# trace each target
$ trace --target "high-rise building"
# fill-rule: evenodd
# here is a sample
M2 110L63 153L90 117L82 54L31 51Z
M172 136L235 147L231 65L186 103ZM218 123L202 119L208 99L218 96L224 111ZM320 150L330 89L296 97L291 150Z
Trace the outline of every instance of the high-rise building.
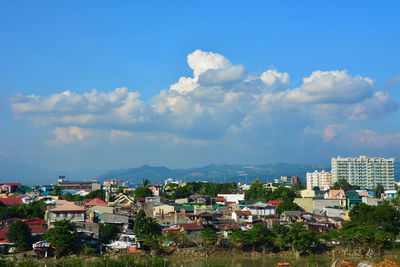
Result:
M329 188L332 184L332 173L323 171L319 172L316 169L315 171L311 173L307 172L306 177L307 189L311 189L317 186L321 189L329 189Z
M332 175L333 183L340 179L345 179L352 185L357 185L364 189L373 189L380 183L387 190L394 189L394 158L384 159L386 158L372 158L364 156L360 156L359 158L352 157L348 158L341 158L340 156L331 160Z

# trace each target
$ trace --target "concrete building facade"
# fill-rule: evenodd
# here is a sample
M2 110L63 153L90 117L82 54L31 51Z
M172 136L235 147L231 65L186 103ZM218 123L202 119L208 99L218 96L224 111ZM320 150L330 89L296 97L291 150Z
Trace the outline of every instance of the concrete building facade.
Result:
M315 171L311 173L307 172L306 177L307 189L311 189L314 187L318 186L321 190L324 189L329 189L329 188L332 184L332 173L330 172L326 172L323 170L319 173L316 169Z
M343 158L339 157L331 159L332 177L333 183L340 179L346 179L350 184L359 186L363 189L373 189L380 183L387 190L394 189L394 158L377 158L362 156L358 158L353 157L347 158Z

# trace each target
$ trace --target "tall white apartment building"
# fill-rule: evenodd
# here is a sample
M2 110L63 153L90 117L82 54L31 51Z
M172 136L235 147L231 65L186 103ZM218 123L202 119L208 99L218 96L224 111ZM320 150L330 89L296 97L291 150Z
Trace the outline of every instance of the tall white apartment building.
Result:
M339 157L331 159L332 176L333 182L335 182L340 179L346 179L350 184L359 186L363 189L373 189L379 184L383 185L386 190L394 189L394 158L384 159L386 158L372 158L364 156L360 156L359 158L352 157L348 158L343 158Z
M321 189L329 189L329 188L332 184L332 173L323 171L319 172L316 169L315 171L311 173L307 172L306 177L307 189L312 189L312 188L317 186Z

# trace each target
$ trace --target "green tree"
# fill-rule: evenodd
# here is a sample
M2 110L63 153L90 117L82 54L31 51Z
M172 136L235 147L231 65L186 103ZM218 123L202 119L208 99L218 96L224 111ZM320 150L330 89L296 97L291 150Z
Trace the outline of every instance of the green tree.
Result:
M298 192L302 190L306 189L306 183L302 182L299 182L297 183L292 186L291 187L292 190L296 192Z
M135 200L137 200L139 198L143 198L151 196L153 196L151 189L148 187L141 186L141 187L136 188L134 192Z
M285 211L298 211L300 208L297 204L291 201L284 201L277 207L276 211L278 214L282 214Z
M61 220L54 222L54 227L50 229L44 233L44 239L49 242L55 247L58 255L66 255L74 252L78 252L80 248L79 240L79 236L76 230L76 225L68 220Z
M133 230L135 234L136 235L140 237L151 236L155 236L158 234L159 226L155 221L154 218L146 216L144 210L141 209L138 213L135 219L133 226Z
M147 179L143 179L142 182L142 186L145 187L149 187L150 185L150 181Z
M62 191L60 187L56 186L52 192L51 193L52 196L60 196L62 195Z
M268 200L274 200L293 201L294 199L296 194L295 193L291 188L287 188L286 186L282 184L278 184L276 189L269 195Z
M292 249L300 253L300 254L305 253L309 253L319 245L319 240L315 232L307 229L306 225L302 223L297 223L297 222L291 225L291 227L286 235L285 240L290 246Z
M384 188L382 184L378 183L374 190L374 194L376 198L381 198L382 193L384 193Z
M99 236L102 242L104 243L108 243L116 238L119 233L120 233L120 229L117 225L107 224L100 224L99 227Z
M263 200L267 199L270 194L271 194L271 190L264 188L260 180L259 179L255 179L249 189L245 193L245 200Z
M84 197L87 199L91 199L98 198L104 201L105 199L105 191L101 189L99 189L94 191L93 191L86 196Z
M318 186L314 186L312 189L312 190L317 191L321 190L320 189L320 187Z
M200 237L205 245L215 244L217 240L217 233L213 230L209 228L206 228L200 232Z
M360 189L360 187L356 185L350 185L346 179L340 179L332 185L330 189L335 190L343 189L345 191L352 190L356 190Z
M272 231L268 229L266 225L260 224L255 224L252 229L248 230L245 235L249 236L246 238L253 249L256 249L262 246L268 246L272 244L273 239L273 235Z
M10 225L8 230L6 234L8 240L16 245L18 249L30 249L32 244L32 240L31 231L28 225L28 224L25 223L21 221L17 221Z

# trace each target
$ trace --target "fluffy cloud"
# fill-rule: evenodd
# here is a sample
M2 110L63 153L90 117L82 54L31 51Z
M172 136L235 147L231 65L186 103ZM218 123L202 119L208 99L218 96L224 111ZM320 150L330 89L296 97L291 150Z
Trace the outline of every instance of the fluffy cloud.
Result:
M335 125L330 125L326 126L324 130L322 135L323 139L324 142L328 142L330 141L340 133L344 131L347 127L347 125L345 124L340 124L342 125L333 124Z
M387 146L400 145L400 132L399 132L392 134L387 134L381 135L376 132L372 130L366 129L360 129L362 130L351 132L347 138L348 140L347 142L351 143L352 145L372 147L377 148L381 148ZM343 140L344 143L347 140Z
M290 79L289 78L289 74L287 73L280 73L276 70L274 69L273 69L263 72L260 78L266 85L272 88L282 89L286 89L289 84Z
M372 97L366 99L360 103L357 103L349 107L349 114L350 114L349 118L355 120L363 120L378 117L383 114L394 112L400 107L399 103L395 101L386 93L380 91L375 93Z
M347 71L322 71L318 70L313 72L310 77L304 77L301 87L289 91L286 97L287 100L299 103L317 103L321 104L325 103L355 103L363 100L371 96L373 92L373 80L369 78L365 78L358 76L353 77L348 75Z
M47 144L50 145L54 145L71 144L76 143L82 141L91 134L90 130L80 128L76 126L72 126L67 128L60 127L56 127L51 133L55 136L55 140L48 141Z
M115 124L138 123L146 120L145 115L145 105L139 98L140 94L136 92L129 92L127 88L118 88L108 93L99 92L94 89L90 93L78 94L68 91L46 97L34 95L27 96L17 95L11 99L11 107L16 119L26 119L30 120L37 125L52 124L75 125L95 126L103 124Z
M169 90L162 90L147 102L141 101L139 93L130 91L126 88L118 88L107 93L99 92L95 90L82 94L67 91L49 96L32 95L28 96L18 95L10 99L12 110L17 120L27 120L36 125L47 125L56 128L53 132L58 143L70 144L84 140L89 133L87 129L106 129L111 139L129 137L135 132L140 132L176 135L174 143L184 143L191 139L203 144L200 140L215 140L227 137L247 139L250 134L252 140L278 137L287 132L302 134L306 125L321 124L321 133L325 143L335 139L350 121L366 120L397 111L400 105L387 94L380 91L374 91L374 83L371 78L350 75L346 70L315 71L308 77L304 78L302 84L296 88L289 88L290 74L273 69L268 69L261 73L248 73L243 65L234 65L221 54L197 50L188 55L187 62L193 73L193 77L180 77L176 83L170 85Z

